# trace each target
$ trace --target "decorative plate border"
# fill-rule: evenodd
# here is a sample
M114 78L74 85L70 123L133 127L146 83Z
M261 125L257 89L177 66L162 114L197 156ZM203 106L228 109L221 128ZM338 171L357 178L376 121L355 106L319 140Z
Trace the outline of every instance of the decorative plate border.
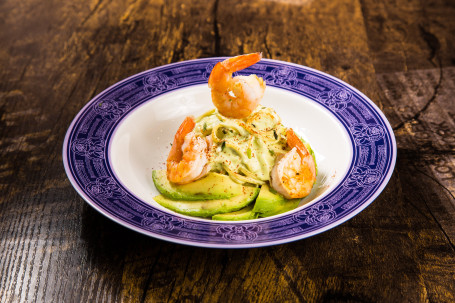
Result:
M334 77L310 68L287 62L265 59L237 74L256 74L264 79L268 86L272 86L302 95L321 105L333 114L349 133L353 148L353 160L346 176L336 188L323 198L311 206L278 217L249 222L218 222L195 220L162 211L139 199L129 192L116 177L109 164L109 144L115 129L122 119L139 106L162 94L190 86L207 83L211 70L215 64L226 58L206 58L175 63L155 68L132 76L111 86L91 100L76 116L68 129L63 146L63 162L68 177L77 192L94 208L109 218L129 228L149 236L177 243L205 247L234 248L256 247L280 244L308 237L334 227L351 218L368 206L383 190L392 174L396 159L396 144L393 132L386 118L373 102L355 88Z

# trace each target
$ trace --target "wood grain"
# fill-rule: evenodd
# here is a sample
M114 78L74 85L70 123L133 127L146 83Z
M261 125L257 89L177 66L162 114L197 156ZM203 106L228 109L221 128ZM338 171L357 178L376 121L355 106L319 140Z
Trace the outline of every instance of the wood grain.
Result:
M357 0L191 1L100 0L88 1L0 1L0 197L0 302L339 302L455 302L455 108L452 96L455 92L455 20L455 5L450 1L419 1ZM394 128L398 146L397 166L389 184L375 202L356 217L336 228L307 239L273 247L233 250L193 248L145 237L113 223L88 206L71 187L63 169L61 151L65 132L77 112L95 95L125 77L162 64L203 57L228 56L261 50L265 57L303 64L336 76L358 88L381 107Z

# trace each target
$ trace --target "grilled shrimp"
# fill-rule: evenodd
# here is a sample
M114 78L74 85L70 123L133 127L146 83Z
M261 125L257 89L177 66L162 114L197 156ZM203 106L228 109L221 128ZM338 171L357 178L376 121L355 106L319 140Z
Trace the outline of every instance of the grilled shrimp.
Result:
M208 83L211 89L212 101L220 113L226 117L235 118L244 118L250 115L258 105L263 96L265 89L265 83L263 79L254 75L232 77L232 73L246 68L260 61L262 57L262 53L252 53L229 58L216 64L210 75Z
M308 150L291 128L287 129L287 143L291 148L291 150L278 159L271 171L271 186L279 193L283 195L286 199L302 198L309 195L316 179L316 170L314 161L312 156Z
M205 176L208 172L208 160L207 153L210 143L204 138L196 136L193 131L195 124L193 117L187 117L183 122L177 131L174 138L173 144L167 159L167 176L169 181L178 184L186 184Z

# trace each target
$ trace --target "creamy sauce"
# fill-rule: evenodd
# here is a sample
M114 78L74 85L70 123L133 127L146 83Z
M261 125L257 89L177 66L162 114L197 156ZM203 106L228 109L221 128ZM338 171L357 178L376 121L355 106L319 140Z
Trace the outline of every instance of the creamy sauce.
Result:
M227 118L219 114L216 110L212 110L204 114L196 120L196 125L194 131L197 135L206 137L210 136L213 143L208 155L210 168L211 171L227 173L236 181L240 183L244 183L263 184L270 180L270 172L275 162L278 155L283 154L289 150L286 143L286 128L281 124L281 120L274 110L270 108L260 106L248 117L244 119L237 119Z

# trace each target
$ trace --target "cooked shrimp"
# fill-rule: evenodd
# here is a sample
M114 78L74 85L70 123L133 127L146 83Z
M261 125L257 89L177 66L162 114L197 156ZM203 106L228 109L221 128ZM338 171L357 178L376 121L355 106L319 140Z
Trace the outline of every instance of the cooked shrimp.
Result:
M208 161L207 156L208 143L206 139L196 136L193 131L195 124L193 117L187 117L183 122L177 131L173 142L172 147L167 159L167 176L169 181L179 184L186 184L202 177L207 174Z
M316 179L316 173L315 164L312 156L308 150L291 128L287 129L287 143L292 149L279 159L278 159L271 171L271 186L279 193L283 195L286 199L302 198L308 195L311 191Z
M208 83L211 89L212 101L220 113L226 117L235 118L244 118L250 115L258 105L263 96L266 85L262 78L253 75L232 77L232 73L246 68L260 61L262 57L262 53L253 53L229 58L216 64L211 73Z

